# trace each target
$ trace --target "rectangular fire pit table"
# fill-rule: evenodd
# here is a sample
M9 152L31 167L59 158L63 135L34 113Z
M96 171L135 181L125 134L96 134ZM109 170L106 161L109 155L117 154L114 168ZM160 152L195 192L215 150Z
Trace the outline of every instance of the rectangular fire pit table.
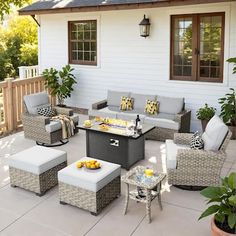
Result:
M151 125L143 124L142 128L142 132L133 136L130 136L126 134L125 128L118 128L110 127L107 131L100 129L99 124L95 124L90 128L82 126L78 126L79 129L86 131L86 151L87 156L94 158L98 158L102 160L118 164L124 168L128 170L132 165L141 160L145 158L145 134L146 134L155 128L155 127Z
M161 197L161 185L166 176L166 174L162 173L158 173L151 177L146 177L144 173L146 167L142 166L137 166L131 170L126 173L121 179L127 186L127 189L125 205L124 214L126 214L128 206L129 200L130 199L134 200L138 202L141 202L146 204L146 213L148 218L148 222L151 223L151 203L157 196L158 198L158 202L161 210L162 210ZM136 190L130 191L129 186L133 185L138 187L136 188L142 191L142 195L140 196L139 192L140 191Z

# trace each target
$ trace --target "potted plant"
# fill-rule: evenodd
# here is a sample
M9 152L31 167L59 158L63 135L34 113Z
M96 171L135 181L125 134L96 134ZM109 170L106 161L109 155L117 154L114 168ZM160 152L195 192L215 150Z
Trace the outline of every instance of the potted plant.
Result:
M214 214L211 224L212 236L228 236L236 234L236 172L232 172L229 176L222 179L222 185L218 187L208 187L204 189L200 192L203 196L207 198L208 200L207 204L212 204L200 215L199 220L207 216Z
M64 103L64 99L71 96L71 92L73 91L73 85L76 83L75 76L71 73L74 69L69 66L71 65L67 65L63 67L61 71L58 71L54 68L47 69L43 71L43 75L45 78L45 84L46 88L49 88L50 94L57 97L58 105L61 106L65 106Z
M232 138L230 139L236 139L236 93L234 89L232 88L230 88L230 92L225 95L226 96L219 99L219 103L221 104L221 112L220 116L221 116L225 124L227 124L232 133Z
M233 70L233 74L236 74L236 57L232 58L229 58L227 61L227 62L235 64L234 65Z
M205 103L205 106L200 108L199 109L196 113L197 119L201 120L202 127L203 133L205 130L206 126L209 121L215 114L216 109L212 107L209 107L207 103Z

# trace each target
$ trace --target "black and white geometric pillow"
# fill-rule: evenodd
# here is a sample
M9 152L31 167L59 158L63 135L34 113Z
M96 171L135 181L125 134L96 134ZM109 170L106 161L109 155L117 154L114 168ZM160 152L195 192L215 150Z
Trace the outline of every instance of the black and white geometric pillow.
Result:
M204 142L199 133L198 132L198 131L194 133L191 139L190 146L191 149L203 149L204 147Z
M47 117L52 117L56 115L56 110L51 107L53 106L47 106L43 107L37 108L37 113L40 115Z

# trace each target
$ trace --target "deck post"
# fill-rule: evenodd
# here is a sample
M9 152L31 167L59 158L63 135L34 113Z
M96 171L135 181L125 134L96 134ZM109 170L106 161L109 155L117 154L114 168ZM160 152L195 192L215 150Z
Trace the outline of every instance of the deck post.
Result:
M8 78L6 79L7 83L7 92L6 96L7 100L7 114L6 118L7 126L7 131L10 132L14 130L14 119L13 102L13 94L12 83L14 80L14 78Z

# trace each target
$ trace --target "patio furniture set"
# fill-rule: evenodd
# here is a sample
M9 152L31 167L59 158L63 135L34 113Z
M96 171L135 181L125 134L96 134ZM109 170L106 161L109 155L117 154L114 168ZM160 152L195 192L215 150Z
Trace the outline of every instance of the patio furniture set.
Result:
M154 129L146 135L146 139L152 139L160 141L164 141L167 139L173 139L174 133L188 133L190 129L191 111L185 109L184 98L178 98L168 97L157 95L140 94L128 92L120 92L116 91L108 90L107 99L97 102L92 105L92 109L88 113L90 117L97 117L95 116L107 117L125 120L134 120L138 114L140 118L142 123L155 126L155 129ZM150 115L145 112L145 105L147 100L154 101L158 101L160 106L158 114ZM132 110L122 111L120 109L120 103L121 97L131 97L134 101L134 105Z
M36 146L11 156L9 163L10 182L13 187L17 186L32 191L41 196L48 190L59 183L59 200L61 204L69 204L89 211L95 215L99 214L103 208L120 195L120 180L127 185L127 190L124 214L127 210L129 199L146 204L146 211L148 218L148 222L151 222L151 201L157 197L161 210L161 183L167 176L169 184L191 186L215 186L219 184L220 172L226 157L225 151L231 137L231 133L219 117L215 116L210 120L202 137L204 141L204 149L198 150L190 148L190 143L195 134L189 134L190 112L184 110L184 99L165 98L158 96L160 103L160 113L154 117L142 115L139 104L143 104L144 100L157 97L153 96L127 93L126 95L136 97L138 103L132 112L121 112L117 109L118 99L125 94L109 90L107 100L93 105L93 109L89 113L90 117L99 116L114 116L113 118L125 119L129 120L134 118L137 114L141 114L142 132L128 135L123 128L118 127L117 132L113 129L101 130L99 124L94 121L91 127L86 127L78 124L78 116L67 109L67 114L74 117L77 129L86 130L87 157L82 158L80 162L95 159L100 161L102 167L96 170L78 169L76 163L67 166L67 153L46 147ZM61 128L59 124L49 119L36 114L37 107L48 105L48 99L43 93L26 96L24 100L27 111L23 116L23 121L25 137L46 144L52 144L56 141L61 141ZM145 138L164 139L166 144L166 152L167 174L155 172L153 176L145 176L145 167L138 166L130 170L120 179L121 168L129 170L132 165L145 157ZM138 189L130 192L130 185L134 185ZM161 105L165 104L166 108L161 110ZM185 129L188 133L179 133ZM66 108L57 111L65 112ZM169 126L175 124L176 128ZM103 108L105 103L107 107ZM161 134L157 135L159 130Z

